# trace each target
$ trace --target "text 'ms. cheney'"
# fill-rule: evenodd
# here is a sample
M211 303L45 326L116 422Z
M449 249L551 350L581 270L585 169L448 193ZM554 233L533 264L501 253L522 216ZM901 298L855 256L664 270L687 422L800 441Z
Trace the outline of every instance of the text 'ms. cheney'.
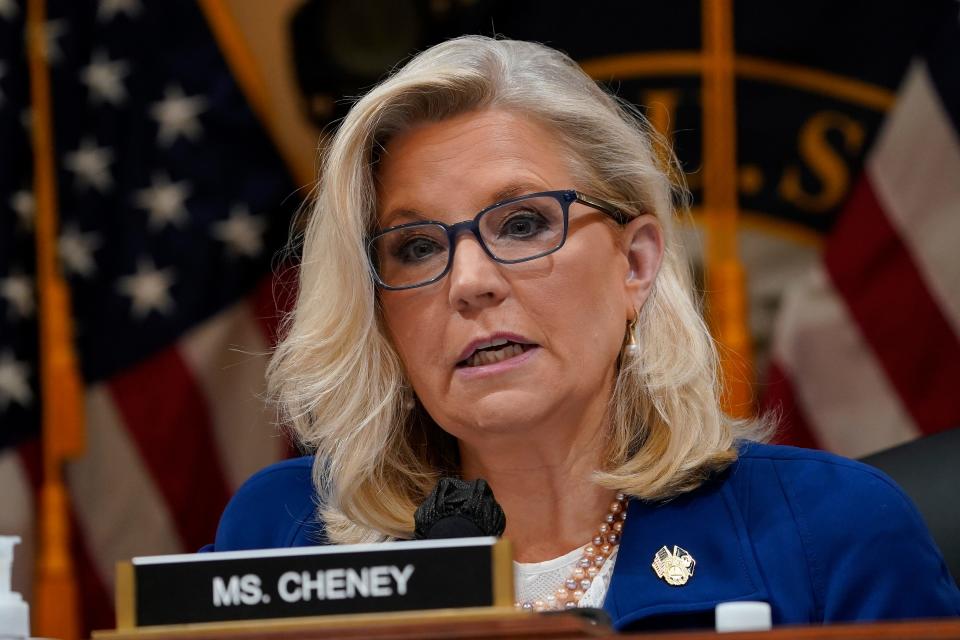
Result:
M378 598L406 595L409 581L415 570L411 563L401 567L394 565L380 565L358 568L335 568L313 571L287 571L279 576L274 589L266 588L260 576L254 573L226 576L215 576L212 580L212 598L214 607L246 606L270 603L275 596L288 603L307 602L321 600L347 600L357 598Z

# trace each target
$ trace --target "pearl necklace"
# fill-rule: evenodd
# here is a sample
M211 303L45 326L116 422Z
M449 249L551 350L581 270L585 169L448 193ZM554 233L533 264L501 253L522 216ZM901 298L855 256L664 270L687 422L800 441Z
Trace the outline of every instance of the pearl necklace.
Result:
M544 611L576 608L579 602L591 585L593 580L619 544L626 516L626 496L622 493L617 493L604 519L590 543L583 548L583 552L571 574L555 592L544 600L516 602L515 607L522 610Z

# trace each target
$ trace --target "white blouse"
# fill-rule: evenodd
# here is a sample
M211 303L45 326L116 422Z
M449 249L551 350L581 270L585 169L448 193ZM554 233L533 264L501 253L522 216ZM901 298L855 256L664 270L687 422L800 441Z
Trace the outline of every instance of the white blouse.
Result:
M517 602L548 601L572 574L583 552L585 545L562 556L541 562L531 563L514 562L514 578ZM602 607L608 588L619 546L616 546L579 602L578 607Z

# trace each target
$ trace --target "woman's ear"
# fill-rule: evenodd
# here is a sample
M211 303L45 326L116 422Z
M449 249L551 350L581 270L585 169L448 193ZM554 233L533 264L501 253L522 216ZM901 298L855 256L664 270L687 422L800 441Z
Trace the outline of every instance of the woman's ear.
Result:
M623 228L623 248L628 261L628 272L624 283L625 289L628 319L632 317L634 312L642 308L653 286L663 258L664 246L662 230L656 217L651 214L645 214L633 219Z

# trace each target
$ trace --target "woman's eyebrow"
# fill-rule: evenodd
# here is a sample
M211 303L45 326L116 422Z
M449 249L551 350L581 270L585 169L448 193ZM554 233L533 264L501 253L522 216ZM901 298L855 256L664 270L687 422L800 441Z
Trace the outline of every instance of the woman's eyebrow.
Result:
M405 222L417 222L430 220L429 218L418 211L414 209L404 208L399 208L390 211L384 220L380 227L385 229L400 223L401 219Z
M509 184L499 189L487 198L487 206L525 194L544 190L543 186L528 182L518 182ZM390 211L384 218L381 228L388 228L397 224L400 219L406 222L412 222L429 221L433 219L414 209L404 207L400 207ZM472 214L469 212L463 212L464 216Z
M517 183L512 183L500 189L489 198L489 203L491 204L529 193L532 193L545 190L542 185L538 185L528 182L521 182Z

